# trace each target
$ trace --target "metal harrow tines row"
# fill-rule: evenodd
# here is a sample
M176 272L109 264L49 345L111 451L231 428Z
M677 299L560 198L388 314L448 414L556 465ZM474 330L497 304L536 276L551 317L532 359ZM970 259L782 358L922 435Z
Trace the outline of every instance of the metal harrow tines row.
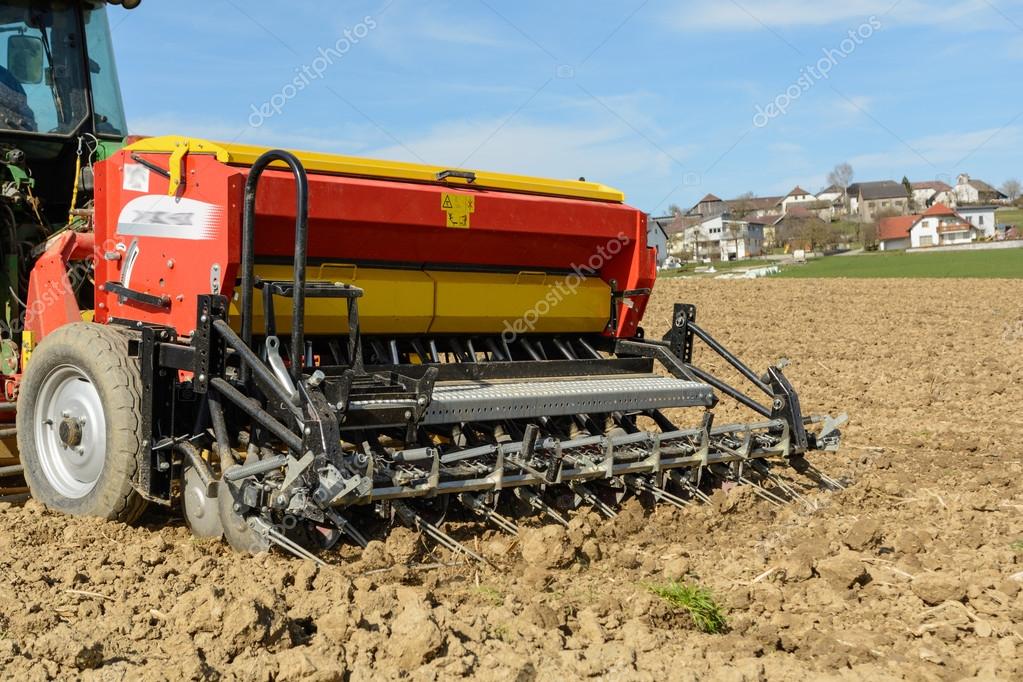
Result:
M792 453L786 423L776 419L759 423L659 432L642 432L610 436L588 436L567 441L539 437L535 429L527 427L524 439L446 451L433 447L391 452L367 446L368 473L374 484L369 494L334 499L328 514L343 531L363 547L367 542L339 512L341 508L380 503L388 505L394 519L418 531L452 551L480 560L485 560L426 519L426 512L415 509L416 501L455 503L502 531L514 535L520 530L514 518L524 514L537 514L568 527L568 511L589 506L606 519L616 517L616 507L629 493L654 504L663 503L682 508L710 500L708 492L724 483L747 486L758 496L775 507L796 502L811 510L816 507L791 483L773 473L777 464L789 465L824 489L843 489L843 485ZM309 558L271 536L270 540L293 554Z

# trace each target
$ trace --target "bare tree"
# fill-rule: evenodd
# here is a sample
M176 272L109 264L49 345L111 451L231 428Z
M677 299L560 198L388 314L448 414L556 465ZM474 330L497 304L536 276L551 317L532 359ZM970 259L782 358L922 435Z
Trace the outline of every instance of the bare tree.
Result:
M842 189L844 206L847 213L849 210L848 188L851 183L854 176L854 171L851 165L847 161L836 165L827 177L828 183Z
M879 231L879 226L877 222L863 223L859 228L860 234L865 250L871 251L876 250L877 246Z
M1003 183L1001 190L1008 198L1010 202L1015 202L1020 196L1023 191L1023 187L1018 179L1014 178L1010 178Z
M880 233L880 224L885 219L901 215L899 211L892 209L886 209L877 212L874 217L873 221L862 224L860 232L864 248L869 251L876 250L879 241Z

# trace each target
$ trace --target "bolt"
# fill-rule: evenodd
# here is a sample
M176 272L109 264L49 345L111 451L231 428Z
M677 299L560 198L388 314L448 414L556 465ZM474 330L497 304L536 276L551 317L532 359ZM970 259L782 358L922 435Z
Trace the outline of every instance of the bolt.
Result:
M411 411L405 411L404 416L407 420L411 419L413 415Z
M168 259L166 265L168 269L173 269L175 265L175 261L172 259Z
M242 505L238 503L233 504L233 509L236 513L240 513L242 510Z
M420 396L417 400L417 404L421 406L425 406L427 403L427 398L424 396Z
M198 378L198 379L200 382L204 382L206 379L206 375L204 374L200 374Z
M200 322L205 323L208 321L208 316L205 314L203 314L200 318Z
M304 432L305 435L310 435L312 431L310 427L305 427Z

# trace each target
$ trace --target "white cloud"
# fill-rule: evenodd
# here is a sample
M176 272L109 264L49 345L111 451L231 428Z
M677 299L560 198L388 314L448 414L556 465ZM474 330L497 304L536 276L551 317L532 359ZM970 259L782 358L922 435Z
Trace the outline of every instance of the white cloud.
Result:
M849 160L859 175L860 169L902 173L897 169L912 167L928 169L932 174L953 176L964 169L955 167L960 164L969 166L973 157L985 150L996 150L1017 156L1023 137L1023 128L1012 126L1002 128L994 128L963 132L951 132L911 139L903 143L896 143L892 149L859 155Z
M385 135L370 125L347 124L335 130L295 128L278 128L271 122L258 127L250 126L242 115L238 120L219 119L173 114L160 115L136 117L130 120L129 125L131 135L161 136L166 135L181 135L217 141L257 145L261 146L343 153L359 153L369 146L380 144Z
M673 159L679 159L684 150L676 149L657 150L625 126L612 123L602 125L566 123L557 124L536 122L523 119L504 123L502 119L454 120L441 123L417 136L404 140L404 146L391 145L372 150L372 156L402 160L416 160L409 152L438 165L463 166L508 172L566 178L586 177L591 180L611 184L631 176L664 177L681 172Z
M836 108L840 111L851 116L861 115L869 112L874 98L866 95L852 95L844 97L839 97L835 102Z

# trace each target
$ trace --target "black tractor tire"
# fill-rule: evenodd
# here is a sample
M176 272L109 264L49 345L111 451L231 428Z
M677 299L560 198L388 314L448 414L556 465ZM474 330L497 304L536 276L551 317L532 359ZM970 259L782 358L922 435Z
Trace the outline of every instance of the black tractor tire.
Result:
M128 332L102 324L84 322L65 325L44 338L32 354L21 384L17 412L18 445L26 479L33 497L50 509L77 516L89 516L133 524L143 512L147 502L132 485L142 461L143 438L141 377L138 360L130 356Z

